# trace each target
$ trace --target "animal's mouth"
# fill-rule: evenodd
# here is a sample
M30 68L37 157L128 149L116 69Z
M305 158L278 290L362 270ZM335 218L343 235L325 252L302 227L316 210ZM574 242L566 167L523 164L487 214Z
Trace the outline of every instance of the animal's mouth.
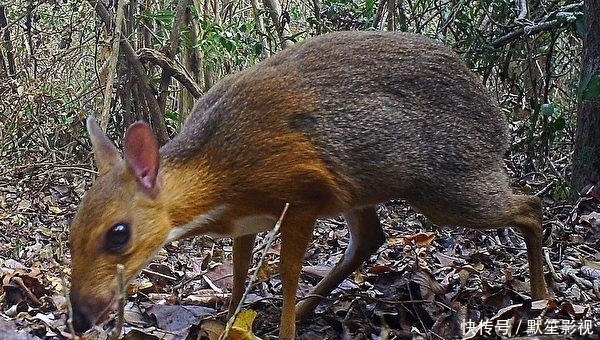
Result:
M109 303L103 303L98 300L90 299L84 299L76 298L72 300L73 314L72 321L74 329L79 333L84 333L98 324L104 323L108 320L111 313L117 306L117 300L114 295L109 297ZM85 303L90 302L92 303Z
M111 314L116 310L118 306L118 302L115 296L114 295L104 309L100 311L95 319L96 320L91 320L92 322L92 326L97 325L103 324L109 321Z
M110 314L115 311L118 307L118 302L115 296L113 296L109 303L107 305L105 309L100 313L98 318L95 324L98 324L106 322L109 318Z

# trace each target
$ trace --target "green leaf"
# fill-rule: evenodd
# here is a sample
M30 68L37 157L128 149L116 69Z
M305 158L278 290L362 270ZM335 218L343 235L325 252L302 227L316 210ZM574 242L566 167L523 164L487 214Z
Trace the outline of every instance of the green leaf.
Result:
M219 36L219 40L222 46L229 52L234 52L237 48L237 43L235 40L226 38L221 36L220 38Z
M553 124L554 125L553 127L555 132L565 130L566 126L566 121L564 117L557 117Z
M253 54L258 57L259 56L262 54L263 48L261 43L260 42L256 42L252 47Z
M371 17L373 16L375 7L375 1L373 0L366 0L365 5L366 12L366 16Z
M553 116L555 112L555 108L554 104L550 103L546 103L548 104L542 104L541 107L541 111L543 115L548 116Z
M149 17L162 23L166 25L172 25L173 22L175 18L175 13L172 11L160 11L156 13L152 13L148 14Z

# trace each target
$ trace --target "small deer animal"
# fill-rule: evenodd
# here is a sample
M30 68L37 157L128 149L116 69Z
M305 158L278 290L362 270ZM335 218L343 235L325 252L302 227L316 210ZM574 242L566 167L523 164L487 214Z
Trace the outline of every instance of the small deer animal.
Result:
M72 281L71 295L75 327L79 332L104 319L115 303L116 264L125 264L125 279L132 280L163 245L175 240L196 235L233 238L234 279L230 313L241 299L256 233L271 229L286 203L291 203L281 226L280 275L284 291L280 333L282 339L294 339L296 319L306 317L319 302L318 296L325 296L384 243L384 234L374 208L376 204L401 197L438 225L465 226L481 229L513 226L522 232L528 252L532 297L539 300L548 296L543 272L541 203L537 197L512 194L502 162L508 139L505 119L476 77L450 49L423 36L396 32L339 32L308 39L248 69L223 79L199 100L180 134L160 148L148 124L138 121L129 127L124 138L123 157L91 117L86 122L99 172L97 180L84 197L71 227ZM316 218L343 215L350 231L350 243L342 259L314 289L310 297L295 305L297 287L305 252L311 240Z

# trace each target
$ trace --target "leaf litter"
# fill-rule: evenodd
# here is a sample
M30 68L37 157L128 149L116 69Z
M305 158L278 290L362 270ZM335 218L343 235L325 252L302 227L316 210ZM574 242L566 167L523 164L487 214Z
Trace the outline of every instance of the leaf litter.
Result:
M299 339L427 339L498 339L527 336L532 327L556 332L563 338L598 338L600 318L600 254L599 250L600 199L594 190L573 206L544 197L547 258L552 266L546 275L554 298L539 302L530 302L525 246L519 233L509 228L485 232L468 229L435 227L400 200L381 205L378 212L388 240L358 272L348 278L321 303L309 319L298 324ZM66 295L69 284L68 222L74 214L80 198L93 178L88 158L82 166L62 166L58 163L32 161L30 165L2 165L0 172L0 270L2 282L0 293L0 339L72 339L65 322L68 314ZM199 237L169 244L127 288L128 295L122 339L214 339L224 325L232 282L232 241ZM276 339L281 305L281 282L278 276L279 245L277 241L267 252L266 260L256 269L258 275L244 308L256 313L239 339ZM341 258L348 244L349 235L342 219L319 221L303 270L298 294L301 299ZM81 339L108 339L109 324L85 335ZM262 234L257 241L255 265L262 242ZM547 182L537 179L537 185L544 188Z

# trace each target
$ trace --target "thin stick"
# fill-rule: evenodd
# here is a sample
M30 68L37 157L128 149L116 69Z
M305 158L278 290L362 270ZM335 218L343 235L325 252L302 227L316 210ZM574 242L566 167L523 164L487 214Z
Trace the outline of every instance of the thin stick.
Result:
M173 281L177 281L177 278L164 274L154 271L147 269L143 269L142 272L151 275L156 276L169 280Z
M124 323L124 311L126 295L125 292L124 267L122 264L118 264L117 267L118 291L118 313L116 326L113 332L110 334L109 339L114 340L118 339L122 331Z
M103 108L100 117L100 125L103 130L106 130L109 118L110 105L112 101L113 87L118 57L121 38L121 26L123 21L124 11L124 6L129 2L125 0L123 1L119 1L117 10L116 19L113 37L112 49L112 53L108 62L108 72L104 95L104 99Z
M286 203L279 218L274 227L270 232L267 237L265 244L265 246L258 263L257 268L252 275L248 284L237 306L235 311L228 321L226 327L224 331L219 338L219 340L227 339L235 320L241 311L243 303L249 294L254 282L257 280L259 269L263 263L267 253L276 235L279 231L283 219L289 207L289 203Z
M72 337L72 339L78 339L78 338L75 332L73 324L73 309L71 301L70 294L67 289L67 283L65 278L63 274L61 277L63 288L63 295L65 296L67 308L68 313L67 326Z

